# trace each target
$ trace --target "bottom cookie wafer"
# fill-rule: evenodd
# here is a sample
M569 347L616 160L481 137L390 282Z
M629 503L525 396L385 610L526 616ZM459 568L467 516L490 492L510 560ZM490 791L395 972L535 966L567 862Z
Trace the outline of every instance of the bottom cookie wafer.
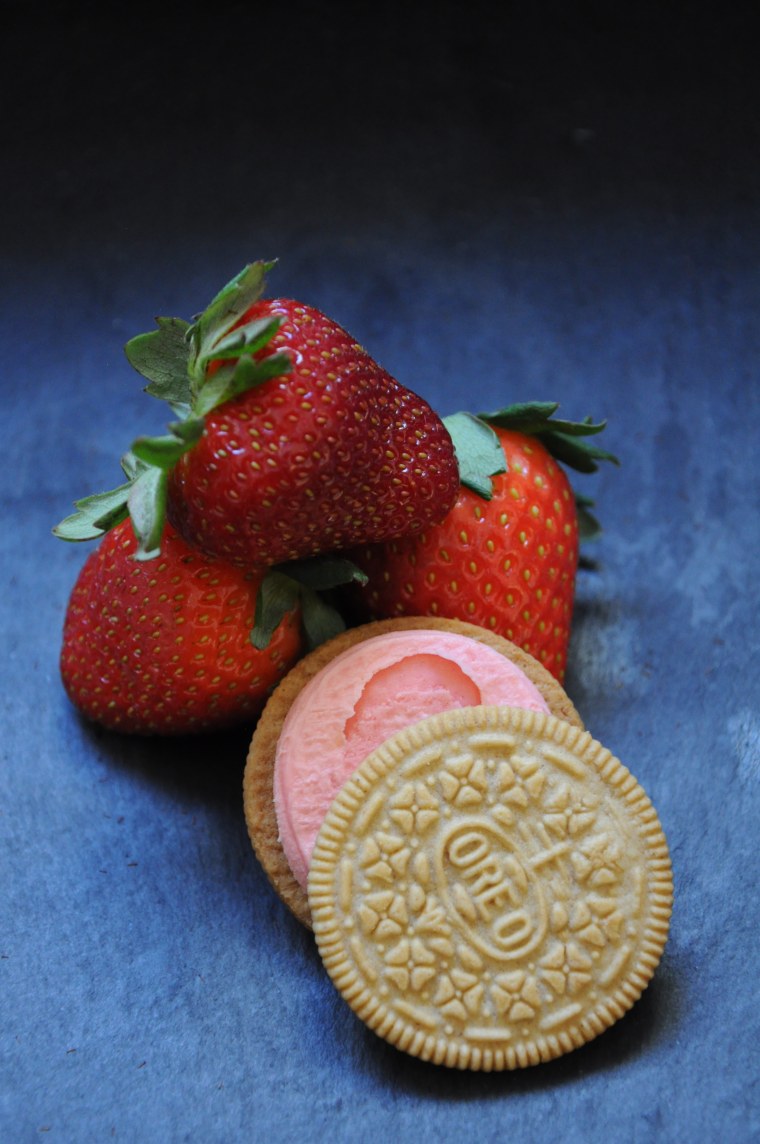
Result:
M453 1067L486 1070L512 1069L552 1059L585 1043L609 1027L631 1007L651 979L666 943L672 902L672 875L666 839L650 800L627 769L587 733L551 716L510 708L464 708L427 719L389 739L362 763L334 800L322 827L309 870L309 899L315 935L322 959L336 987L362 1020L389 1043L419 1058Z

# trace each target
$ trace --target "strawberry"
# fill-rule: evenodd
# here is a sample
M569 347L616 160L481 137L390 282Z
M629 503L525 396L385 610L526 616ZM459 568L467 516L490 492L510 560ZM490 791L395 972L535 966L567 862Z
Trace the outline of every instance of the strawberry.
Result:
M67 539L93 539L129 513L139 539L138 558L148 558L160 550L165 516L188 543L210 556L248 568L261 568L355 545L409 535L443 518L456 499L459 481L453 443L443 423L426 402L391 378L342 327L312 307L290 300L262 298L269 262L247 266L191 325L179 319L158 318L158 329L127 343L128 360L150 381L146 391L167 401L177 416L165 436L138 439L131 448L135 478L112 492L77 502L78 512L58 526L57 534Z
M210 730L256 718L270 691L302 651L295 615L287 615L273 635L266 651L256 650L248 639L261 577L212 560L187 545L167 524L160 558L147 563L133 559L138 544L128 521L123 521L107 533L83 565L70 598L64 625L60 673L71 701L87 717L111 729L142 734L179 734Z
M576 423L550 419L558 406L546 402L513 406L492 415L457 414L445 420L456 443L463 483L455 506L443 521L414 537L361 546L346 555L369 577L366 586L359 590L361 620L405 615L429 615L467 620L505 636L537 657L558 680L563 678L566 664L578 561L579 529L587 536L598 526L587 510L590 501L576 501L567 476L557 459L586 473L596 470L598 460L617 461L612 455L590 445L584 437L600 432L604 424Z

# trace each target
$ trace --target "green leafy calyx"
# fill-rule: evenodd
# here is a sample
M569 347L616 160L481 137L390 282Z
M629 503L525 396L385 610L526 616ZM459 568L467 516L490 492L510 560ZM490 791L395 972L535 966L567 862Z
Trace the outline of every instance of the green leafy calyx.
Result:
M274 632L286 614L300 605L302 623L308 648L314 648L343 631L346 625L341 612L332 601L332 590L353 582L366 585L368 577L347 558L328 554L277 565L268 571L260 586L256 602L254 627L250 636L253 646L260 651L267 647Z
M606 421L594 422L590 416L579 423L552 417L559 407L557 403L534 402L511 405L493 413L478 414L479 419L488 425L499 428L513 430L538 439L557 460L578 472L589 473L597 471L600 461L607 461L617 465L619 461L616 456L590 443L586 438L597 435L605 429Z
M487 500L493 496L492 477L506 471L505 457L497 436L488 424L471 413L460 412L442 419L453 441L459 469L460 483Z
M493 477L508 470L509 460L495 431L498 428L511 430L538 439L559 462L581 473L594 473L602 461L619 464L616 456L590 442L588 438L596 436L604 430L607 422L595 422L589 417L579 423L553 417L559 407L557 403L533 402L513 404L495 412L478 414L458 413L443 419L455 445L462 485L487 500L493 497ZM576 493L576 505L581 539L586 540L600 533L599 523L591 512L593 501Z
M137 559L148 559L158 554L165 521L168 475L181 456L193 447L203 435L206 416L218 406L292 369L290 355L280 351L258 358L280 328L280 318L267 316L246 319L247 312L263 295L266 276L275 263L259 261L249 264L217 294L205 310L190 323L178 318L156 318L156 330L136 336L126 344L125 351L130 364L148 381L144 391L168 404L175 418L162 436L137 438L122 464L128 480L109 492L95 494L75 502L76 511L52 530L60 538L72 541L95 540L130 515L138 541Z

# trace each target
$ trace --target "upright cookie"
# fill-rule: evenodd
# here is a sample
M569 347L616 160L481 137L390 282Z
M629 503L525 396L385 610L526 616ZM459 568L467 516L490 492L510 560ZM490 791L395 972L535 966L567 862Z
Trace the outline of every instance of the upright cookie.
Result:
M274 772L277 747L285 721L295 701L310 681L338 656L365 641L398 632L421 631L443 632L471 639L485 646L516 665L538 691L552 714L582 727L580 716L560 685L541 664L511 642L481 628L467 623L424 617L382 621L349 630L302 659L282 681L268 702L251 741L244 777L244 806L247 825L254 849L274 888L297 917L306 925L310 925L310 915L306 891L294 875L283 849L274 807Z
M667 939L672 900L672 878L667 843L651 801L627 769L587 733L553 717L517 709L480 707L445 712L395 735L364 761L338 794L322 826L310 866L309 897L315 935L323 961L338 990L368 1027L397 1047L423 1059L459 1068L503 1070L550 1060L597 1036L626 1012L649 983Z

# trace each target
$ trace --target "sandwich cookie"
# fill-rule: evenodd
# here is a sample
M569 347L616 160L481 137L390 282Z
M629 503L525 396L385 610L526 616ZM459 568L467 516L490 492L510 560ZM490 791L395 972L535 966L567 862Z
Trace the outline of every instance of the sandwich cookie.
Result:
M306 885L311 852L322 821L338 790L363 759L393 733L427 716L453 708L486 705L522 706L554 715L582 728L581 718L561 686L541 664L511 642L472 624L424 617L380 621L349 630L302 659L281 682L267 704L251 741L244 777L244 809L250 837L260 862L281 898L305 925L311 924Z
M484 706L449 711L424 720L392 736L360 764L336 796L321 827L310 865L308 892L314 932L322 959L337 989L360 1018L386 1041L420 1059L462 1069L503 1070L545 1062L581 1045L605 1030L631 1007L651 979L667 939L672 900L672 874L666 839L649 798L623 764L579 727L541 712Z

